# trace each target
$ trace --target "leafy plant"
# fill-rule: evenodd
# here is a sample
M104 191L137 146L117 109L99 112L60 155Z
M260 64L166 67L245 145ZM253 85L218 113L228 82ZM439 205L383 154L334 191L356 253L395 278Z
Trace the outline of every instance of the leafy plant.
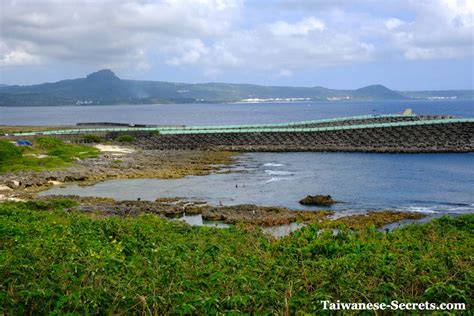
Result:
M82 137L82 138L84 142L89 143L98 143L102 142L102 138L99 136L95 134L87 134Z
M21 159L22 155L22 153L21 149L16 146L8 141L4 140L0 140L0 167L4 166L13 162L16 160Z
M320 300L352 302L389 302L395 299L401 302L464 302L469 306L473 305L474 264L472 260L472 251L474 244L474 214L451 218L445 217L423 225L411 225L385 234L372 228L349 230L342 227L339 234L335 235L329 230L322 230L316 225L309 226L279 240L266 236L260 230L237 226L226 229L188 226L179 222L165 220L150 214L122 218L112 217L106 218L69 211L75 204L69 200L23 202L9 202L0 204L0 313L5 314L210 314L311 314L322 313Z
M135 139L135 137L131 135L125 134L123 135L119 135L121 136L117 137L117 141L122 142L133 142Z

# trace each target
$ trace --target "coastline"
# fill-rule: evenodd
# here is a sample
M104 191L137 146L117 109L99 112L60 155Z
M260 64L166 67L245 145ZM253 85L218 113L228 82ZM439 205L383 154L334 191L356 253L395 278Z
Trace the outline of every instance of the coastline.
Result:
M470 274L472 269L473 215L435 218L419 213L384 210L335 218L335 212L328 210L295 210L279 207L264 207L256 205L214 206L201 201L190 201L186 197L160 198L154 201L118 201L108 198L68 196L39 196L39 192L53 187L70 184L89 185L110 179L154 178L175 179L193 175L201 176L216 173L239 172L235 167L237 153L214 151L161 151L133 148L122 143L106 143L97 157L71 160L71 164L52 170L6 173L0 176L0 227L3 234L4 264L1 270L3 294L0 309L12 314L56 312L138 314L152 309L156 314L208 314L211 307L216 312L259 314L291 314L320 312L318 300L329 296L348 301L388 301L394 291L402 302L459 302L467 306L472 305ZM194 217L220 224L212 227L198 227L179 221L186 217ZM32 151L38 160L45 153Z
M72 200L80 204L71 210L88 213L92 210L100 210L101 216L126 216L150 213L167 218L174 218L186 215L200 215L203 220L216 221L234 225L240 223L265 227L276 227L293 223L311 224L318 223L328 227L334 227L345 225L351 228L359 228L375 224L377 228L406 220L418 220L427 216L421 213L384 210L369 212L365 215L351 215L335 219L331 218L336 212L326 209L316 210L292 210L284 207L251 205L215 206L199 201L190 201L185 198L167 198L154 201L117 201L101 197L83 198L72 196L39 197L38 193L52 187L73 184L85 186L113 179L137 179L141 178L176 179L188 176L200 176L223 172L227 173L238 172L227 167L235 167L235 158L240 153L221 151L147 150L121 144L111 144L107 145L95 145L102 151L98 157L76 161L70 166L52 170L11 172L0 175L0 201L37 201L64 198Z

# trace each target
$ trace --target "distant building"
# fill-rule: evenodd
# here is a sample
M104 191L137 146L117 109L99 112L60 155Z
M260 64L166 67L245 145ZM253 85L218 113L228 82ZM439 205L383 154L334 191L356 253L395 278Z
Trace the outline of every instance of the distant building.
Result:
M413 115L413 112L411 108L406 108L402 114L404 116L409 116Z
M429 97L426 99L431 100L453 100L457 99L457 96L431 96L433 97Z
M241 99L241 101L239 102L246 103L253 103L272 102L299 102L310 101L311 99L312 98L293 97L291 98L251 98Z
M327 100L330 101L334 101L349 100L350 98L350 96L330 96L332 97L327 97Z
M93 101L91 100L77 100L76 103L76 105L88 105L93 104Z

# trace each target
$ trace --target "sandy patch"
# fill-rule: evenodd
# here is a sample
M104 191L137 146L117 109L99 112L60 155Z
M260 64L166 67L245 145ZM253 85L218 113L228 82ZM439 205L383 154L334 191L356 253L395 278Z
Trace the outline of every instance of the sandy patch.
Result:
M8 191L12 190L11 188L5 185L0 185L0 191Z
M42 159L40 158L44 158L48 157L48 155L40 154L26 154L23 156L31 156L36 157Z
M126 154L134 152L135 150L131 148L124 147L113 145L105 145L100 144L93 146L99 149L99 150L103 152L114 153L121 153Z
M64 182L49 180L51 181L48 181L49 184L56 185L62 185L63 183Z
M10 201L17 202L24 202L25 200L13 197L6 196L2 194L0 194L0 202Z

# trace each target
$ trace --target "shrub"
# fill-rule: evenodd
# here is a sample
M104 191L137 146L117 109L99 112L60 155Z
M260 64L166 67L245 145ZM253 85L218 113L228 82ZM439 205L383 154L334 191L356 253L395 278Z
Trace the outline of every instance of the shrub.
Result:
M84 142L89 143L100 143L102 140L100 136L93 134L86 134L88 135L84 135L82 139L83 139Z
M64 144L62 140L56 138L48 137L41 137L36 140L36 144L38 144L41 149L52 149L60 147Z
M125 134L124 135L120 135L117 139L117 141L122 142L133 142L135 139L135 137L131 135Z
M33 314L177 314L288 314L293 315L322 314L320 300L348 302L378 302L389 303L395 299L401 302L463 302L469 308L474 302L472 295L473 273L474 215L465 215L454 218L444 218L420 225L410 225L385 234L371 228L351 231L342 229L336 236L331 230L323 231L313 224L277 241L264 235L261 230L238 227L223 229L204 227L192 227L149 214L132 217L98 217L65 210L75 204L71 201L62 199L50 201L32 201L24 203L0 203L0 314L12 315Z
M16 146L8 141L4 140L0 140L0 166L11 163L22 158L22 153L21 149Z

